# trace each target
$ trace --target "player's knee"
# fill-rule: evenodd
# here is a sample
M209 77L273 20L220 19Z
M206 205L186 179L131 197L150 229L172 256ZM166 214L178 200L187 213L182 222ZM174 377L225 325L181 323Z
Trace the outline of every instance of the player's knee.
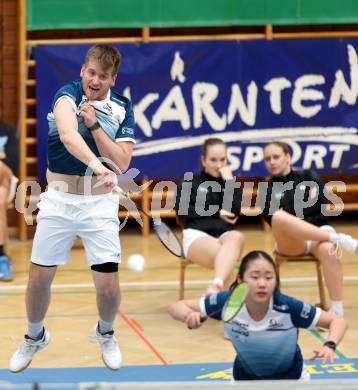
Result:
M334 261L335 262L339 262L340 260L339 256L336 255L335 252L334 244L330 242L321 242L318 244L317 251L317 256L316 256L321 263Z
M118 263L110 262L106 262L108 263L98 264L92 265L91 268L94 271L102 273L111 273L118 272Z
M52 285L53 276L56 271L57 265L48 265L50 266L39 264L33 261L31 261L30 271L29 275L28 284L28 289L43 290L47 290Z
M244 240L244 236L241 232L234 230L227 233L225 239L226 237L226 241L236 246L239 246L243 244Z
M285 211L278 209L280 210L276 210L272 215L272 222L275 221L275 222L279 222L283 220L284 220L286 213Z
M244 236L241 232L237 231L232 231L233 239L238 245L241 245L244 241Z
M105 283L97 284L97 294L103 299L107 301L111 301L111 302L115 301L119 299L119 293L120 291L118 282L112 280L107 283Z

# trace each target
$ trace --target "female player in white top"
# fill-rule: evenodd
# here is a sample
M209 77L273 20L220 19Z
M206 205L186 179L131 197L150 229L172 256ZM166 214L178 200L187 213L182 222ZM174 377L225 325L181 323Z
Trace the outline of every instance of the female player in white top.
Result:
M248 292L244 304L233 319L224 324L229 335L237 354L233 368L234 380L286 379L296 379L307 377L300 348L297 343L299 328L311 328L317 326L329 329L328 341L320 348L314 352L314 358L322 358L324 364L327 360L332 362L334 358L334 350L346 331L346 321L342 318L280 293L278 276L275 265L272 259L267 253L260 251L254 251L247 254L242 260L234 287L242 281L248 284ZM207 317L221 320L223 308L231 291L224 291L198 299L184 300L176 302L169 307L169 312L172 317L185 323L191 329L199 328Z

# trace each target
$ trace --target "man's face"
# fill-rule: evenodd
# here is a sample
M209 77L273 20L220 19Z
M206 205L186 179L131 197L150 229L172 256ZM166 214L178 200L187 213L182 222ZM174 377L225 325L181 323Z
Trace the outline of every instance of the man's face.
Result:
M81 69L80 75L82 79L82 86L85 96L90 100L104 100L107 96L108 90L114 86L116 79L116 75L113 75L111 68L105 70L96 60L89 60L89 62L83 65Z

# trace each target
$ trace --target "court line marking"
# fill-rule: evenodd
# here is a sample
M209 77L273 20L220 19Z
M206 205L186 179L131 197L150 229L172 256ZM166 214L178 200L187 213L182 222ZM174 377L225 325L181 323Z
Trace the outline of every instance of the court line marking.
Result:
M151 286L178 286L180 281L144 281L142 282L120 282L121 287L137 287L144 286L142 287ZM93 283L66 283L62 284L53 284L51 289L69 289L94 288ZM281 278L281 282L285 283L308 282L313 282L317 281L317 277L294 277L290 278ZM25 290L28 285L23 284L19 285L0 285L0 292L4 291L8 291ZM212 280L186 280L185 283L187 285L205 285L209 284ZM358 276L346 276L342 279L345 281L358 281Z
M327 341L327 339L320 334L316 329L311 329L309 330L312 335L316 337L319 341L323 343ZM346 359L347 357L337 348L336 347L335 354L338 358L342 358ZM331 362L327 362L328 364Z
M149 348L164 365L167 365L168 363L164 358L159 352L142 333L143 332L142 327L138 328L136 324L138 324L136 320L131 319L127 316L120 309L119 308L118 313L120 316L128 325L144 342ZM134 320L135 324L132 324Z

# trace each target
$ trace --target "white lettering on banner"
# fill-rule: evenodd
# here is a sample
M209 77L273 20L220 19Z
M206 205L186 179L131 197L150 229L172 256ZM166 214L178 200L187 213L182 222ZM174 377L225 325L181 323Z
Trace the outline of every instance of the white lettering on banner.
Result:
M154 129L159 129L161 126L163 121L179 121L183 130L187 130L190 126L190 118L180 86L174 86L169 92L153 116L152 125Z
M357 54L354 47L351 45L347 45L348 51L348 58L350 67L351 89L347 84L344 78L343 70L338 70L335 75L336 80L332 89L330 98L329 103L329 108L333 108L337 106L340 102L342 100L348 104L353 105L356 103L358 92L358 65Z
M241 92L244 87L236 83L232 83L226 111L218 113L215 108L215 103L221 91L216 84L207 82L197 82L192 85L191 96L193 102L185 102L186 95L182 90L187 79L182 73L185 65L180 53L176 52L172 68L167 70L171 73L171 78L174 82L179 81L181 85L176 85L165 95L152 91L145 95L134 105L134 109L137 125L148 139L153 136L153 129L160 129L165 122L177 122L184 131L188 130L192 125L194 129L202 127L205 121L212 130L221 132L227 130L227 126L233 123L237 116L242 123L251 127L255 125L257 117L257 104L260 93L265 91L269 100L268 106L274 114L279 115L287 114L282 107L283 98L287 99L290 93L290 106L294 114L301 118L307 119L312 118L320 112L325 101L329 100L327 107L332 108L337 107L341 101L349 105L355 105L358 94L358 62L356 49L348 43L347 47L351 84L346 83L342 69L338 69L335 74L335 80L328 100L319 88L327 82L324 76L319 74L305 74L293 81L283 77L275 77L269 80L260 88L253 79L247 86L246 100ZM146 111L150 108L154 112L151 118L147 116ZM128 87L125 91L125 96L131 95ZM152 105L159 102L158 108ZM189 118L192 111L193 118Z
M310 118L314 116L321 110L322 106L318 105L309 106L309 107L302 105L303 100L310 101L324 100L324 96L322 92L306 87L324 84L325 80L323 76L319 75L305 75L298 78L295 83L295 87L292 98L292 110L298 115L303 118Z
M302 167L304 169L308 169L312 167L314 167L318 169L320 169L324 168L324 160L323 160L327 153L327 150L325 146L321 145L308 145L306 149L306 153L303 160Z
M331 168L338 168L342 159L343 153L346 151L350 151L351 147L350 145L338 144L331 144L333 145L329 145L329 151L331 151L333 152L333 156L331 166Z
M235 146L231 146L227 148L228 157L230 169L233 171L235 171L239 169L241 165L241 161L240 160L236 155L236 154L240 155L242 152L242 148L240 147Z
M264 90L270 92L270 103L272 111L276 114L281 114L282 110L281 99L281 92L285 89L290 88L292 84L289 80L283 77L278 77L280 78L274 78L272 79L264 85Z
M250 171L252 167L253 164L260 162L263 160L263 148L258 146L247 146L245 156L243 164L243 171Z
M321 169L325 167L332 168L337 168L340 166L344 153L350 151L350 145L344 144L343 145L337 144L326 145L320 144L307 145L303 150L297 143L294 147L299 148L299 156L303 155L303 159L302 168L307 169L313 168L317 169ZM260 146L247 146L246 148L233 146L227 147L228 153L228 157L230 168L234 171L238 169L242 166L242 172L249 172L254 166L263 162L263 148ZM327 156L325 165L324 159Z
M240 89L240 86L237 84L233 84L231 90L231 97L228 109L228 124L232 123L235 117L237 112L238 112L242 121L246 124L250 126L254 125L256 121L257 100L258 92L258 88L255 82L253 81L248 85L247 102L246 106Z
M194 127L197 128L202 127L203 115L214 130L219 131L224 130L226 126L226 114L223 114L222 117L219 117L212 105L213 102L217 97L219 93L219 88L215 84L209 83L198 82L193 85L192 92L192 97L194 109Z
M146 137L152 137L153 134L150 122L144 114L144 111L154 102L159 99L160 94L156 93L151 93L146 95L143 99L133 107L134 114L137 122L140 126L142 131ZM126 87L123 93L124 96L131 100L130 87Z
M302 151L300 146L296 141L292 140L286 140L286 143L290 146L291 150L291 165L293 165L300 160L300 159L302 155Z

